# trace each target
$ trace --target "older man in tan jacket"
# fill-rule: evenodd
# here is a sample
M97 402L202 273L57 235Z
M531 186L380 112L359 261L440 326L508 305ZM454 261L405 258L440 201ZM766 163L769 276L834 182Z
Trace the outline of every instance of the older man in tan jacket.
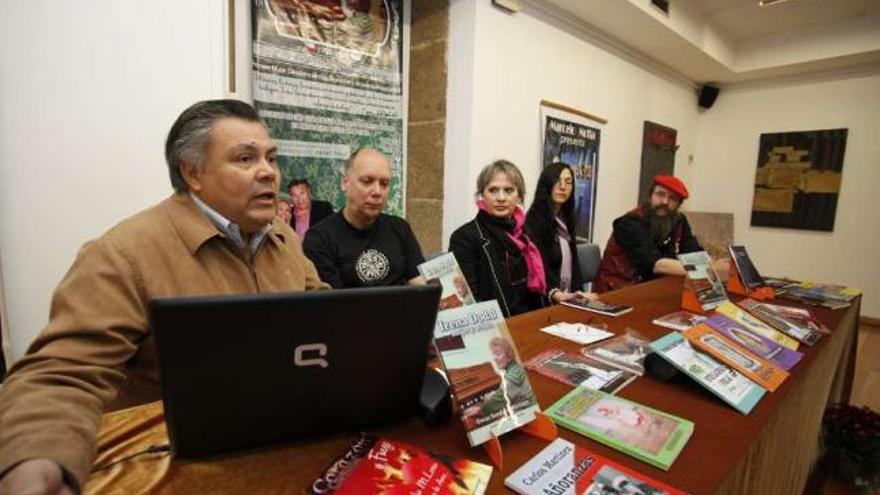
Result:
M274 220L280 176L273 142L252 106L234 99L199 102L184 111L173 125L166 141L166 157L175 193L157 205L127 219L83 247L53 296L49 321L21 360L14 365L0 392L0 495L20 493L49 494L70 493L82 486L90 468L97 426L104 411L159 399L155 345L148 325L147 306L152 298L214 294L236 294L325 288L311 262L304 257L297 235L286 225Z

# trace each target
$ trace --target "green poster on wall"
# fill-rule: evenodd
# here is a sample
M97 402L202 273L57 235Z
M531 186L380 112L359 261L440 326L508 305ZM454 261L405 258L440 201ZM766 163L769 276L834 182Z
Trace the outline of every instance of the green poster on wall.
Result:
M346 200L339 186L346 159L358 148L371 147L384 152L392 162L392 181L386 209L387 213L402 215L404 210L404 193L402 62L402 0L252 0L252 26L253 96L255 106L266 123L278 146L283 190L290 180L304 178L310 182L313 197L331 202L338 211Z

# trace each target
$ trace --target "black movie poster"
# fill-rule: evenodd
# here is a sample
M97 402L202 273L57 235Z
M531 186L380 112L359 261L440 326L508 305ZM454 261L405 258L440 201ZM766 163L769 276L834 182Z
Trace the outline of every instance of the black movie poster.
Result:
M652 190L653 178L657 175L673 175L675 158L677 134L675 129L651 122L645 120L643 131L643 141L638 199L639 204L646 201Z

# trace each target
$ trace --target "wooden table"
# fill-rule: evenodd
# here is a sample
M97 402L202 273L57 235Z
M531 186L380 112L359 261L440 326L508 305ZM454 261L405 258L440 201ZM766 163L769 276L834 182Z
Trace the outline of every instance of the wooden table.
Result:
M806 351L806 356L777 391L766 395L749 415L743 416L683 375L665 383L643 376L624 388L619 395L695 422L695 433L669 471L663 471L560 427L560 436L690 493L800 494L819 451L818 441L822 414L828 403L848 400L853 377L860 299L856 299L851 307L835 311L818 309L817 314L834 332ZM199 461L171 462L167 453L145 454L93 474L86 484L85 493L299 493L354 439L354 432L326 437L299 440L283 445L214 457ZM602 296L607 302L632 304L636 310L617 318L597 316L580 310L558 306L514 317L507 322L523 360L551 347L577 351L579 345L538 332L539 328L558 321L602 321L618 334L631 327L652 340L670 331L650 323L651 319L678 309L682 278L668 277ZM107 414L98 437L96 467L151 446L168 442L160 402ZM483 449L469 447L462 425L456 417L445 426L430 428L416 418L369 431L450 455L490 463ZM503 479L546 445L544 441L514 431L502 437L505 465L493 474L489 493L504 493ZM570 388L529 371L529 376L542 408L547 408Z

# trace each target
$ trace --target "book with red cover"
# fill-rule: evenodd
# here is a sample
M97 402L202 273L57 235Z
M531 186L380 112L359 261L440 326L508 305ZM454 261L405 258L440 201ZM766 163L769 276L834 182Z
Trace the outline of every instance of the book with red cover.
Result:
M306 491L308 495L327 494L350 495L397 494L417 495L454 494L468 493L483 494L487 488L493 467L465 459L458 459L431 452L402 442L366 434L362 435L316 479Z

